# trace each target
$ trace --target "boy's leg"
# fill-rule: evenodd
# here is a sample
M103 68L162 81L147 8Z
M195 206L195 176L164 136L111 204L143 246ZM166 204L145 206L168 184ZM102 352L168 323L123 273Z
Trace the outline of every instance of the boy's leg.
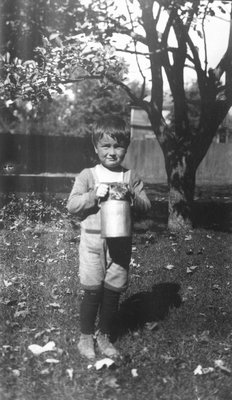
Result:
M98 310L102 297L102 290L100 289L98 290L85 290L82 300L80 308L80 323L81 333L88 334L94 334L95 328L95 323Z
M79 258L80 262L79 267L80 279L81 285L85 290L80 309L80 317L81 335L78 348L81 354L87 358L92 359L95 357L93 336L94 332L96 318L102 295L102 283L104 279L104 271L102 267L100 255L102 251L103 241L100 236L100 234L91 234L82 230L81 235L81 239L79 249Z
M82 355L89 359L94 359L95 357L94 345L93 336L95 328L95 323L98 310L102 295L102 290L85 290L83 298L81 303L80 310L80 321L81 333L80 340L78 344L78 348L81 354Z
M119 353L110 341L110 335L115 322L118 310L119 301L120 293L109 289L104 287L102 302L100 310L99 323L99 331L97 335L97 340L98 346L101 352L102 353L109 357L115 357L119 356Z
M108 288L104 288L101 306L100 311L99 326L99 330L104 334L110 335L110 333L111 333L117 316L119 303L120 295L120 293L109 289Z
M127 286L128 274L131 250L131 238L124 238L122 239L116 238L114 239L107 239L107 257L106 255L107 263L106 272L104 282L105 285L103 295L100 312L99 329L99 333L97 336L97 342L101 352L109 357L118 356L119 353L112 344L109 339L116 317L118 310L120 295L121 292L125 290Z

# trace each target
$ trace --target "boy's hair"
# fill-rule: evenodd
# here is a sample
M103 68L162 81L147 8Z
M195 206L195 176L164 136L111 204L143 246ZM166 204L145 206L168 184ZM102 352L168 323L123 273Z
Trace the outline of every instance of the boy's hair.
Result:
M128 147L130 143L130 131L125 121L121 118L117 116L108 116L99 120L99 121L94 124L93 128L92 139L94 146L96 146L99 141L100 140L101 140L105 133L111 137L119 143L122 142L124 143L126 147Z

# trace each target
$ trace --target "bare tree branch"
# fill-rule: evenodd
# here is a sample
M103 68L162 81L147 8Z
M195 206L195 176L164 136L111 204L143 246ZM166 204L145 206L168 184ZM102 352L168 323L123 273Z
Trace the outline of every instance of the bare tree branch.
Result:
M66 79L62 80L62 78L59 82L59 83L64 84L75 83L85 80L86 80L103 79L104 75L101 74L97 75L84 75L77 77L79 78L70 79Z
M134 38L134 34L135 30L134 29L134 25L130 9L128 3L128 1L126 0L126 5L130 21L133 33L133 40L135 52L137 66L141 76L142 76L144 84L146 81L146 79L144 75L141 67L140 64L137 51L137 43L135 39ZM141 93L141 98L143 94L142 95L143 90Z
M141 52L136 50L135 52L135 50L121 49L116 47L115 50L120 52L124 52L127 53L140 55L145 56L149 56L153 53L149 52Z
M213 69L212 72L217 80L219 80L223 74L225 72L229 73L230 69L231 69L232 57L232 4L231 4L230 23L230 29L228 43L227 49L225 53L216 67L216 68Z
M162 65L160 48L161 44L158 39L158 33L155 26L154 22L153 13L153 0L138 0L142 11L142 18L144 23L144 27L146 35L146 43L151 54L150 56L151 72L152 85L151 92L151 101L154 105L154 107L158 107L159 112L157 115L157 122L160 121L161 113L163 105L163 86Z
M124 83L111 75L106 74L105 76L107 77L109 81L123 88L135 104L139 106L144 109L147 109L148 102L144 100L143 100L139 97L137 97L133 91L129 88L129 86Z
M205 74L207 71L208 62L207 49L206 41L205 26L205 20L207 13L208 8L210 1L211 0L208 0L208 2L206 6L204 11L204 15L202 21L202 26L203 38L204 46L205 62L204 60L205 64Z
M167 42L171 27L172 27L173 20L175 15L175 12L174 7L173 7L169 14L169 17L163 33L162 36L162 46L166 46L167 44Z
M196 72L198 79L199 88L202 98L204 99L206 94L205 91L205 73L202 68L201 63L199 56L198 51L188 33L182 23L180 19L179 21L179 26L182 31L183 36L191 52L193 57L192 57ZM177 16L176 17L177 22L179 18L178 16Z
M188 32L190 28L195 14L196 16L198 13L199 6L200 4L200 0L194 0L191 5L192 7L191 6L191 11L189 11L187 19L185 26L185 27Z

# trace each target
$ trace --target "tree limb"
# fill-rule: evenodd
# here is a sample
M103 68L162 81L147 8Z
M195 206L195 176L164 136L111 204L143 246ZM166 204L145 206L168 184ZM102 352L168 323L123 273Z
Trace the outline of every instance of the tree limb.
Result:
M153 53L149 52L141 52L136 50L135 52L135 50L121 49L116 47L115 50L120 52L124 52L127 53L140 55L145 56L149 56Z
M208 2L205 8L203 17L202 22L202 26L203 38L204 46L205 62L205 74L207 71L208 62L207 49L206 40L205 27L204 25L206 16L207 14L208 7L210 2L210 0L208 0Z
M161 44L158 39L158 34L154 23L153 12L153 6L154 0L138 0L142 11L142 18L144 26L146 37L146 43L151 54L149 58L150 58L151 70L152 83L151 94L151 101L154 105L154 108L158 107L159 112L156 116L158 117L157 122L160 121L161 114L163 105L163 87L162 66L160 48Z
M71 79L59 80L59 83L64 84L72 83L76 83L87 79L89 80L94 79L92 80L97 79L103 79L104 75L102 74L98 74L100 75L84 75L80 76L77 78Z
M130 29L125 26L123 26L117 22L116 23L114 19L111 19L111 21L114 25L115 33L119 33L124 34L137 41L138 42L139 42L146 45L146 38L140 34L134 32L133 29Z
M217 80L221 80L220 79L224 72L229 72L231 68L232 60L232 4L231 4L230 23L230 28L228 44L227 49L225 53L216 67L212 71L214 75Z
M185 27L188 32L191 26L192 20L193 22L194 15L198 15L198 11L200 3L200 0L194 0L192 3L192 7L190 12L188 14L187 20L185 26Z
M146 79L144 75L141 67L140 64L137 51L137 43L134 37L135 32L134 31L134 25L133 20L131 14L130 7L129 9L128 1L126 0L126 5L129 16L132 29L133 33L133 40L135 52L136 61L140 74L143 79L144 85L146 80Z
M111 82L123 88L135 104L146 110L148 109L147 104L148 106L148 102L144 100L143 100L139 97L136 96L129 87L129 86L124 83L111 75L105 74L106 78Z
M205 74L202 68L201 63L198 52L193 42L185 28L181 22L180 20L180 28L182 31L184 37L187 44L188 45L193 57L193 61L198 79L199 88L202 98L204 98L206 94L205 91ZM176 18L179 19L178 15Z

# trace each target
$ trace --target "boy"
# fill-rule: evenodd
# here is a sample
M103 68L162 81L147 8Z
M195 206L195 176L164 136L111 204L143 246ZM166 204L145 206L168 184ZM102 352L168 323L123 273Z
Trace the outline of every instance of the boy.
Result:
M110 334L118 309L120 294L127 287L128 272L131 254L131 238L121 238L105 239L101 238L99 201L107 195L109 189L108 182L119 182L128 184L133 201L133 207L139 211L146 212L150 207L150 202L145 193L142 182L136 178L133 172L122 167L122 163L126 154L130 141L130 134L124 121L118 117L106 117L95 125L92 138L95 151L100 161L94 168L84 169L77 177L67 203L68 211L78 217L81 222L81 236L79 250L79 266L80 282L84 292L80 308L80 322L81 334L78 348L81 355L91 360L95 358L94 340L95 322L99 310L99 323L96 341L100 352L109 357L116 357L120 354L110 341Z

